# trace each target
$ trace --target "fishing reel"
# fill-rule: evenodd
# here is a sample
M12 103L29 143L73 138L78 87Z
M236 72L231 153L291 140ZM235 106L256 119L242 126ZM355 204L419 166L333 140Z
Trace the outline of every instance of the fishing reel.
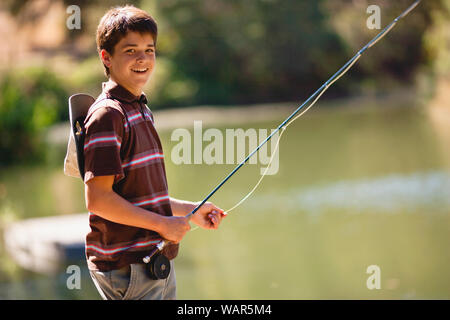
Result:
M162 254L160 253L156 253L158 254L153 255L147 264L146 268L146 272L149 277L154 280L162 280L167 278L168 277L171 270L170 262L168 258Z

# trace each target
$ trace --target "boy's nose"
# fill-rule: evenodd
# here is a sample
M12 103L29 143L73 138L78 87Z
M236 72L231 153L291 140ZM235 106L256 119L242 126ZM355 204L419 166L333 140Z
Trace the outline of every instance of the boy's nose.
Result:
M141 53L137 56L136 61L142 63L145 61L146 57L145 53Z
M137 57L136 61L139 63L143 63L145 59L145 57L144 56L141 56Z

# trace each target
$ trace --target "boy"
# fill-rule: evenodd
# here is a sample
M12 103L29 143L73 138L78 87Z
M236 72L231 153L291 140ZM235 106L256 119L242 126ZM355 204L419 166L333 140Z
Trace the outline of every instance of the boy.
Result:
M175 299L175 277L172 260L178 254L178 244L190 228L186 215L196 207L196 203L169 198L161 143L153 123L153 115L146 105L146 98L142 91L155 66L155 52L157 36L157 25L153 18L144 11L132 6L112 8L102 17L97 30L97 48L109 81L103 84L103 91L89 110L85 123L86 135L84 145L85 169L85 196L91 230L86 239L86 253L88 266L93 280L103 299ZM166 279L154 280L149 277L148 268L142 261L162 238L171 241L161 253L170 260L170 272ZM217 229L224 215L222 210L211 203L205 203L190 219L204 229Z

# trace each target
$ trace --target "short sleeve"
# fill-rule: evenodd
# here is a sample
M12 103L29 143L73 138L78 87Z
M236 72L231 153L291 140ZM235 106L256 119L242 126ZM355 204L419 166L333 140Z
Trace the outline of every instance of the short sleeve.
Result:
M99 176L115 175L115 181L121 180L124 176L120 154L121 146L123 141L124 133L123 115L116 109L108 107L103 107L96 110L86 119L85 126L84 155L85 162L84 166L85 172L84 182L86 183L93 178Z

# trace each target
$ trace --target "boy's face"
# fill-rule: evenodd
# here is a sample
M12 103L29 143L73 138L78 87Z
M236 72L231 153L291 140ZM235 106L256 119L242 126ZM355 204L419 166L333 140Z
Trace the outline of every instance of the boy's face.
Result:
M100 53L101 58L103 62L109 69L111 79L122 86L135 95L138 96L142 93L142 89L147 82L155 66L155 47L153 38L150 33L145 33L133 32L129 31L114 47L114 54L112 55L103 49Z

